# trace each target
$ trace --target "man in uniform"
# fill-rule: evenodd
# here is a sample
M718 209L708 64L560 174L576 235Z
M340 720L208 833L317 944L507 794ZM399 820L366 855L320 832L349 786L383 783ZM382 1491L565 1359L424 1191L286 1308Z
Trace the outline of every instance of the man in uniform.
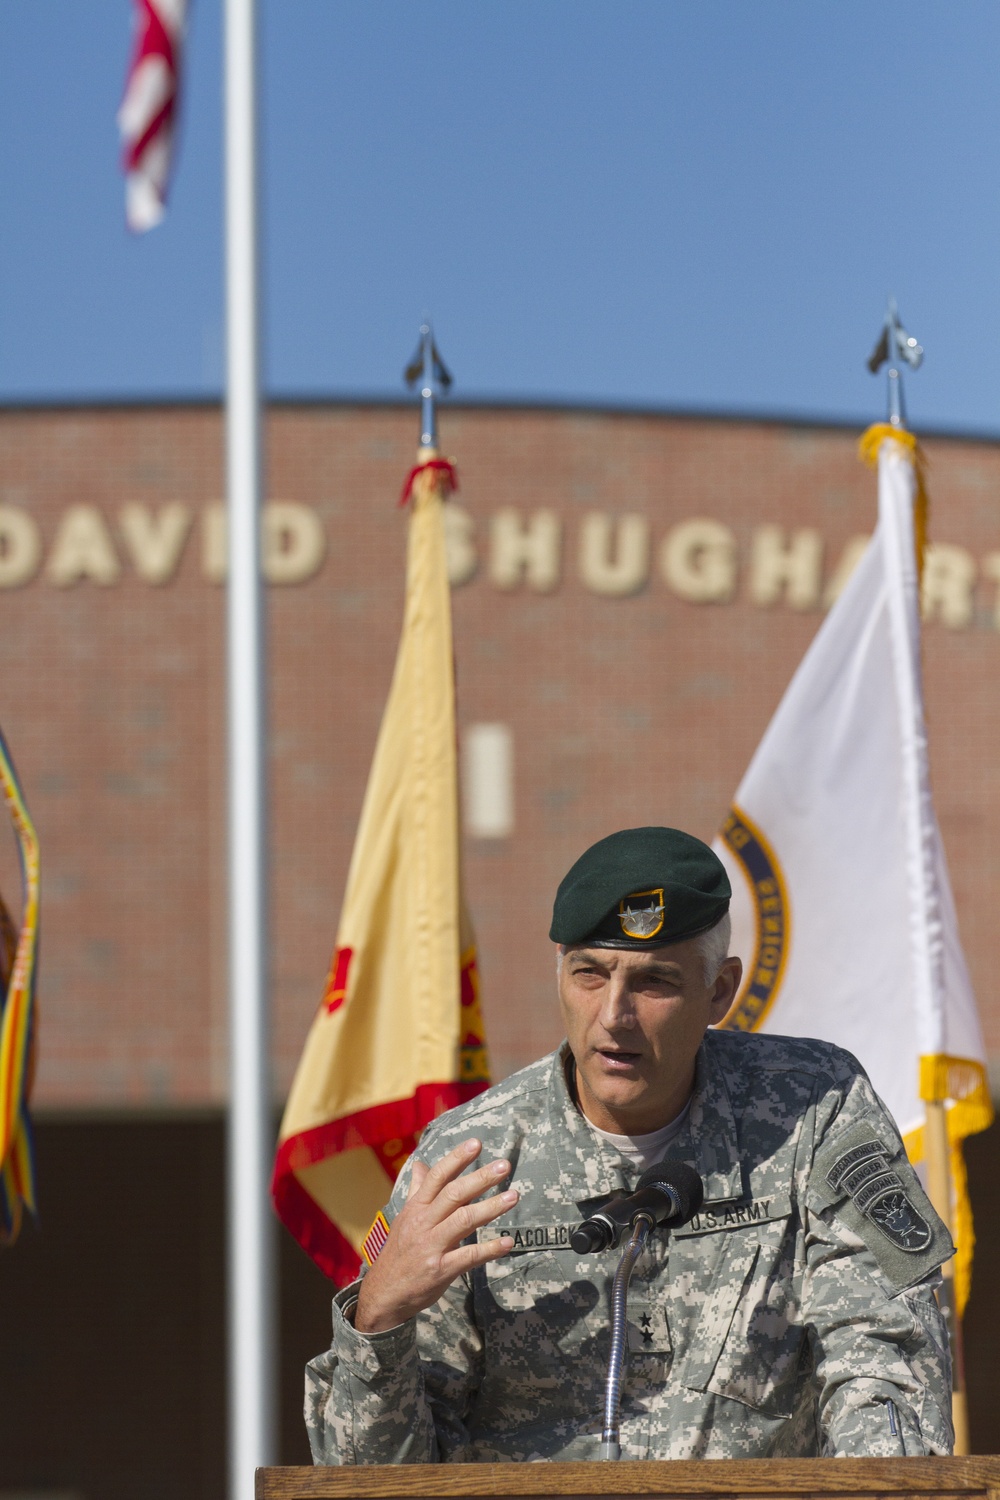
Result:
M614 833L584 853L558 888L550 935L558 946L558 990L567 1039L560 1049L429 1125L384 1210L389 1236L367 1275L334 1298L334 1343L307 1369L306 1414L314 1460L326 1464L596 1459L609 1340L610 1287L619 1250L579 1255L569 1244L572 1228L611 1195L632 1190L643 1168L668 1156L693 1164L704 1182L704 1206L684 1227L656 1230L632 1277L621 1427L622 1459L941 1455L951 1450L949 1350L935 1291L952 1245L908 1163L896 1128L855 1059L826 1042L709 1029L724 1019L740 984L742 963L728 954L730 886L712 849L677 829L647 828Z

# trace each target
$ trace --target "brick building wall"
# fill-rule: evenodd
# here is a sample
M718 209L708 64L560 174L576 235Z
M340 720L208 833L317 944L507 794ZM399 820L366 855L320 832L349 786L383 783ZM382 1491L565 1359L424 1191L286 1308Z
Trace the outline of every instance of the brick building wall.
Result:
M452 525L460 725L508 725L514 754L513 828L503 838L466 837L466 882L480 941L487 1028L498 1077L558 1040L547 920L555 884L586 843L618 827L656 820L712 837L762 731L819 623L845 551L874 524L875 477L857 461L852 429L614 412L453 408L443 414L443 444L459 463L462 487ZM41 1109L158 1109L218 1104L225 1084L224 689L223 591L219 585L221 416L213 406L0 411L0 718L18 763L43 846L42 1048L35 1101ZM416 443L413 408L292 404L273 407L268 422L271 574L269 597L272 926L275 1088L283 1094L322 988L372 747L390 678L401 616L406 515L395 504ZM935 795L990 1053L1000 1056L1000 1006L991 989L992 902L1000 863L998 552L1000 548L1000 445L941 437L929 440L934 558L924 654ZM0 850L0 890L16 895L13 846Z

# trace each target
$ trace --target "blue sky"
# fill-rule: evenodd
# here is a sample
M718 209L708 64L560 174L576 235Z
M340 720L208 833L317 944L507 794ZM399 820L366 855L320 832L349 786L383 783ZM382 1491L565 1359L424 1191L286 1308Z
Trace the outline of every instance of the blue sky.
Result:
M422 313L431 312L460 396L786 413L864 420L883 414L884 388L864 368L890 289L928 358L907 386L912 425L1000 431L998 195L1000 8L988 1L890 3L885 0L430 0L262 0L267 387L276 394L396 396ZM141 239L124 230L115 120L129 46L128 0L9 0L0 11L0 400L216 394L221 383L221 0L192 0L180 150L168 221Z

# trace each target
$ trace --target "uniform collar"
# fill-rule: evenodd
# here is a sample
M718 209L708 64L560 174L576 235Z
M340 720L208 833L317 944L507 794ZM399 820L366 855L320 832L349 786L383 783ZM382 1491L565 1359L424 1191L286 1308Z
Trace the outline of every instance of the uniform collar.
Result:
M708 1031L696 1058L695 1081L688 1116L669 1154L691 1162L703 1177L706 1203L740 1198L742 1191L742 1176L736 1123L725 1079L711 1035ZM573 1101L566 1070L573 1065L566 1041L553 1055L549 1086L549 1110L553 1125L561 1192L577 1203L629 1188L632 1184L624 1175L620 1158L591 1128Z
M735 1117L713 1032L708 1030L699 1049L690 1112L671 1149L671 1154L691 1162L702 1176L706 1203L741 1198L743 1189L738 1135Z
M549 1107L554 1129L561 1190L575 1202L580 1203L608 1194L628 1190L628 1185L619 1155L593 1131L574 1101L569 1084L568 1073L574 1066L568 1043L564 1042L553 1056L549 1087Z

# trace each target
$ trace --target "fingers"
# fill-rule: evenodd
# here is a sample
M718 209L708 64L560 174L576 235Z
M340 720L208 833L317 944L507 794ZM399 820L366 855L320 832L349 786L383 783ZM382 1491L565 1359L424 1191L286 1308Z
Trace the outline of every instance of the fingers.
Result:
M407 1202L413 1199L423 1184L430 1171L427 1165L414 1157L411 1170L411 1179L407 1196Z
M431 1202L444 1185L460 1175L478 1156L481 1149L481 1143L478 1139L472 1138L460 1144L442 1158L429 1169L424 1180L423 1191L417 1195L420 1202Z
M365 1278L355 1315L355 1326L362 1332L373 1332L399 1324L436 1301L456 1277L468 1269L503 1257L513 1249L513 1239L505 1234L480 1244L474 1239L478 1230L507 1213L519 1201L520 1193L514 1187L498 1193L502 1181L511 1175L511 1165L506 1159L469 1171L482 1149L480 1140L472 1138L461 1144L429 1169L423 1161L413 1158L407 1201L394 1219L381 1253Z
M483 1201L457 1207L436 1226L436 1232L447 1234L443 1244L445 1250L457 1245L461 1240L508 1211L518 1202L519 1194L514 1188L500 1194L491 1196Z
M453 1280L478 1266L506 1257L513 1250L514 1242L510 1236L504 1236L497 1239L457 1248L448 1253L442 1260L442 1270Z
M504 1160L495 1161L472 1172L464 1172L481 1150L481 1143L473 1138L456 1148L428 1170L419 1187L412 1197L426 1212L427 1223L437 1224L494 1188L511 1172L510 1163Z
M462 1212L476 1199L488 1194L490 1202L494 1201L494 1193L499 1184L511 1171L508 1161L498 1161L465 1175L454 1181L445 1184L427 1209L430 1221L440 1223L453 1214Z

